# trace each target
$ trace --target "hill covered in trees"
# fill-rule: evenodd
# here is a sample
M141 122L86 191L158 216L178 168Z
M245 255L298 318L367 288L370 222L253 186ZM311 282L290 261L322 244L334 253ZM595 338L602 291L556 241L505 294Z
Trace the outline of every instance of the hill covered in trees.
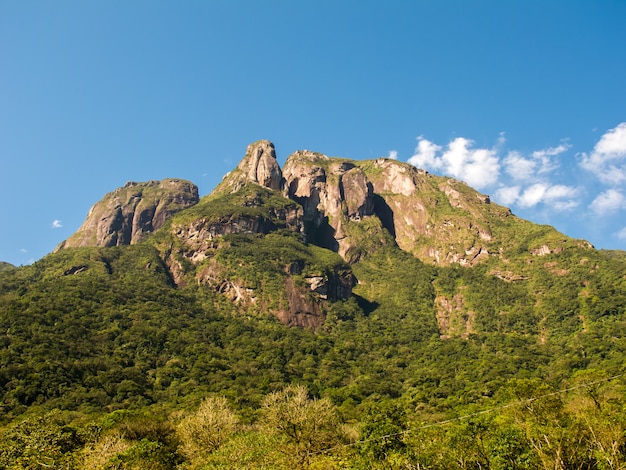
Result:
M211 194L200 199L193 184L177 180L131 184L110 194L94 207L80 230L54 252L32 265L0 271L0 402L3 430L0 442L0 468L341 468L622 468L626 465L623 373L626 343L626 254L596 250L588 243L521 219L459 181L432 175L394 160L352 161L307 151L295 152L280 169L271 142L251 143L242 161Z

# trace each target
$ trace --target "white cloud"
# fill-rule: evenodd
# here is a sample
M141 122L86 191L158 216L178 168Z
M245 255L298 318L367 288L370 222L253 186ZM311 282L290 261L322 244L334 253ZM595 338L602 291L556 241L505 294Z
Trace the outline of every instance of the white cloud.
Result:
M52 222L51 227L54 228L61 228L63 227L62 223L63 222L57 219L56 219Z
M555 147L551 147L533 152L532 157L536 159L541 160L547 157L555 156L560 154L568 150L571 146L567 143L563 143Z
M626 240L626 227L625 227L618 232L617 233L617 238L618 238L622 240Z
M571 148L569 144L563 143L555 147L551 147L533 152L529 158L516 151L511 151L506 157L503 162L506 173L516 180L531 180L536 179L540 175L545 175L553 171L558 167L558 163L554 161L553 157L557 156Z
M609 189L596 197L589 206L592 211L599 215L605 215L613 213L622 209L626 209L626 198L620 191L613 189Z
M504 205L509 206L515 204L523 208L529 208L534 207L541 203L549 205L554 209L561 211L571 209L575 207L579 204L576 198L579 192L578 188L562 185L553 185L545 183L536 183L522 190L520 186L502 187L497 190L495 196L495 200Z
M419 168L429 170L437 170L442 169L441 160L436 155L441 149L441 147L420 136L418 139L418 145L413 156L408 159L408 163L409 163Z
M520 193L520 186L515 186L511 187L504 187L500 188L496 191L495 198L500 204L507 206L511 206L516 202L519 197Z
M444 148L420 136L414 154L408 161L413 165L463 180L473 187L478 189L498 185L494 199L503 205L510 206L516 205L522 208L532 208L542 203L554 211L565 211L580 205L580 189L573 186L558 184L550 179L550 174L559 166L556 157L570 149L570 145L563 140L559 145L538 150L526 155L514 150L509 151L504 158L500 157L506 152L504 134L501 134L493 148L475 148L472 140L460 137L454 139Z
M504 160L505 171L514 179L519 180L526 180L531 179L535 172L538 163L535 160L526 158L520 153L516 151L511 151Z
M579 206L579 201L573 200L566 200L564 201L554 201L552 205L553 208L557 211L561 212L570 210L575 208Z
M21 251L19 252L24 253L28 253L28 250L24 248L23 248L19 250Z
M459 137L450 142L444 152L440 155L441 147L419 136L416 153L407 161L418 167L429 170L440 170L445 174L463 180L472 187L481 188L496 183L499 176L500 164L496 150L480 148L476 149L472 148L474 141L461 137Z
M576 197L578 193L578 189L574 187L563 185L552 185L547 189L546 196L547 201L551 202L559 199L568 198L572 198Z
M617 184L626 181L626 122L623 122L614 128L606 132L599 140L590 154L582 153L581 167L593 173L602 181L609 184Z
M388 156L389 159L397 160L398 158L398 151L394 150L390 150Z
M552 157L558 156L571 148L571 145L567 143L562 143L556 147L551 147L533 152L532 157L538 164L538 174L545 174L553 171L558 167L558 163L554 161Z
M547 190L547 185L543 183L537 183L525 189L518 199L517 203L522 207L525 208L533 207L539 203L543 200L546 194Z
M552 185L547 189L544 202L550 205L555 209L561 211L572 209L578 206L579 203L576 199L579 193L578 188L564 185Z

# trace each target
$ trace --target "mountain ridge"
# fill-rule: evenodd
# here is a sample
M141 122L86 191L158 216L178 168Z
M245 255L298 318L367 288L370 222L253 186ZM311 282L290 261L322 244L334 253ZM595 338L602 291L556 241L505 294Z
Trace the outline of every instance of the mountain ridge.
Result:
M489 197L452 178L436 176L405 163L383 158L362 161L331 157L306 150L293 152L281 168L277 161L274 144L264 139L248 145L245 156L209 195L199 198L194 184L181 180L129 184L108 194L92 208L83 226L56 250L87 245L102 247L137 243L143 239L156 248L173 284L181 289L189 285L207 286L248 313L269 312L286 325L317 329L323 326L331 303L350 299L365 281L355 274L363 260L381 251L405 252L426 265L440 266L482 267L490 275L510 283L529 279L538 268L551 273L568 273L570 268L558 262L542 263L534 260L553 254L570 253L584 264L585 252L594 248L588 242L569 238L554 229L517 218L509 209L492 203ZM472 333L472 321L455 321L463 315L474 316L461 291L443 295L435 291L433 309L440 336L465 335ZM314 247L331 250L340 256L331 258ZM267 244L268 239L286 249L277 251ZM163 205L158 224L149 222ZM127 220L116 227L111 221ZM148 194L149 204L140 196ZM256 258L266 258L262 266ZM248 259L244 265L237 257Z
M547 226L540 226L516 217L509 209L492 203L489 197L452 178L436 176L408 164L385 158L370 160L353 160L328 156L307 150L295 152L287 158L283 169L277 162L274 144L265 139L249 144L241 161L205 199L224 192L235 193L248 184L256 184L281 194L302 207L301 226L308 241L333 250L349 261L356 247L350 232L355 225L369 218L377 218L399 247L427 263L438 265L458 264L471 266L491 257L506 257L508 253L522 249L511 237L496 232L504 224L509 232L516 230L524 232L527 254L540 255L563 250L568 245L592 249L590 242L572 239ZM95 208L104 205L111 195L95 204L83 226L57 249L72 246L109 246L113 244L128 244L141 240L143 234L155 231L172 215L199 202L196 185L178 180L164 180L163 182L133 183L129 187L170 183L177 184L162 198L179 198L168 210L154 215L156 222L152 223L150 216L157 210L153 204L135 216L135 205L141 200L141 192L134 191L124 204L118 197L95 217L101 219L100 224L90 220ZM114 223L130 216L131 221L125 223ZM125 188L118 188L112 195L122 192ZM93 234L94 227L101 233L97 236ZM149 220L142 224L142 217Z

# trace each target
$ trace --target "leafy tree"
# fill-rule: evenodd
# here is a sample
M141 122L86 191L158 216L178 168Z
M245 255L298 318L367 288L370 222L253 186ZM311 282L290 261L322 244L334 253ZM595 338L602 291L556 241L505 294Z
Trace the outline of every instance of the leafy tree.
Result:
M85 437L76 428L69 425L67 418L58 412L52 412L45 415L25 419L6 428L0 437L0 468L10 470L49 468L61 469L66 468L74 468L77 463L77 451L83 447Z
M382 403L368 404L360 431L360 441L359 448L361 453L374 459L382 461L387 460L393 453L404 452L406 449L405 436L408 428L405 413L398 403L391 401L383 401Z
M315 455L342 443L343 436L338 415L335 408L327 398L318 399L309 397L306 387L299 385L290 385L280 391L270 393L263 402L262 426L269 432L278 434L285 442L284 452L289 456L293 457L294 465L301 467L309 463Z
M182 446L182 451L187 458L193 462L199 461L204 456L218 449L236 431L238 422L237 417L230 407L226 399L222 397L209 397L202 402L196 411L184 417L177 426L177 430Z

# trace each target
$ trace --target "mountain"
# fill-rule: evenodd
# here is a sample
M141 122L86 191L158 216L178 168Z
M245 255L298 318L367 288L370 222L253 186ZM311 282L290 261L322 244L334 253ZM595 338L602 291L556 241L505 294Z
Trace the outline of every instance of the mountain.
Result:
M199 198L194 184L180 180L127 184L94 205L80 229L52 253L32 265L0 272L0 400L7 433L16 432L23 416L48 416L49 410L66 410L73 418L102 417L99 432L125 440L137 457L143 437L164 451L175 444L131 412L174 413L196 406L206 396L226 398L247 425L240 438L267 439L259 429L270 408L266 401L290 384L301 384L326 407L364 436L402 433L409 423L433 422L480 408L491 407L568 388L585 376L597 381L620 375L626 355L626 253L596 250L588 243L521 219L460 181L437 176L392 159L347 160L304 150L290 155L281 169L270 141L250 143L241 162L209 195ZM522 440L521 421L504 429L505 416L490 424L502 434L493 449L508 439L519 439L519 454L540 456L531 441ZM391 468L389 449L361 446L365 467ZM621 389L613 387L598 403L606 411L622 403ZM101 444L98 436L75 445L83 457ZM397 441L394 452L416 450L417 442ZM308 403L297 390L288 388L283 398ZM15 451L0 445L0 469L5 454L25 452L26 444ZM540 468L529 456L528 466L491 466L495 468ZM573 437L575 419L566 418L567 435ZM584 408L578 400L558 416ZM288 441L277 440L259 446L273 449ZM450 434L446 439L445 448L457 448ZM120 452L107 465L126 461ZM316 458L308 446L306 461ZM234 447L223 458L239 455ZM55 416L53 422L75 423ZM336 468L327 461L319 468Z
M173 213L196 204L199 200L197 187L188 181L173 179L166 179L162 181L151 181L144 183L129 182L124 186L108 194L91 208L86 220L78 230L67 240L61 243L56 249L85 246L114 246L138 243L149 233L158 230Z

